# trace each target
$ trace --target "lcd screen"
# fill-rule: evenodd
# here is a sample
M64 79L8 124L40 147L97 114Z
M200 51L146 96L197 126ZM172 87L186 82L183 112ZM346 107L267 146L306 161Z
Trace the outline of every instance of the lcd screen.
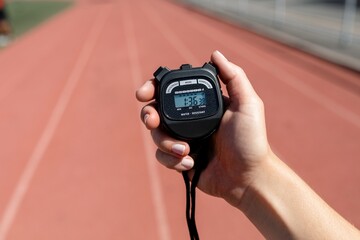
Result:
M197 106L206 105L206 96L204 92L194 92L196 93L192 93L178 94L174 95L175 106L176 108L189 107Z

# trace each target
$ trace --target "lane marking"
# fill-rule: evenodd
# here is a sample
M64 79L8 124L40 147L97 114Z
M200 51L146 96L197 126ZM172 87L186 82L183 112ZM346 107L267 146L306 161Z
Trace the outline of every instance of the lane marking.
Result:
M155 213L157 229L160 240L168 240L172 239L171 236L169 222L167 219L167 214L164 200L164 196L163 191L161 187L161 182L155 160L149 156L154 156L153 145L152 141L148 132L145 131L140 121L139 121L139 127L141 130L142 135L149 178L153 204ZM134 86L134 89L142 85L144 81L143 82L141 71L138 49L136 43L137 39L136 37L134 24L132 19L129 13L122 6L123 25L126 38L127 52L130 64L130 70ZM142 109L142 104L138 103L137 106L140 113L141 107Z
M147 10L154 7L147 3L147 7L145 9L145 4L141 4L140 8L141 7L147 16L150 22L152 22L155 27L156 25L156 27L162 35L178 53L183 59L188 61L189 62L194 63L198 63L199 59L193 53L181 40L168 25L165 24L166 20L167 19L163 20L159 17L159 12L157 11L152 10L153 13L151 14L146 11Z
M92 27L89 32L88 37L81 50L75 66L70 74L57 102L51 114L47 124L42 133L21 175L13 193L6 207L0 222L0 240L5 240L8 233L11 228L23 200L28 190L33 177L49 145L69 103L71 97L90 58L98 39L107 19L107 15L108 9L103 9L97 16Z

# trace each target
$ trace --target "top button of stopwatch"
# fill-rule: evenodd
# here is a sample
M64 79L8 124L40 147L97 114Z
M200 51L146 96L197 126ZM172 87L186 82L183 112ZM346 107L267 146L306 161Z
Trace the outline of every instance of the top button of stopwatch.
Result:
M166 67L164 67L160 66L154 73L153 75L157 81L160 81L165 74L169 72L171 72L169 71L171 70Z
M181 65L180 69L183 70L188 70L192 68L192 65L188 64L185 64Z

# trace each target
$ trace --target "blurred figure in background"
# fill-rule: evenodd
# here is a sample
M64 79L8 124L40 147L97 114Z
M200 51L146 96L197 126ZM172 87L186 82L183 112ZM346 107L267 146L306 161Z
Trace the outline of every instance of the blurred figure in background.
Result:
M10 40L11 27L8 21L5 9L5 0L0 0L0 47L4 47L9 44Z

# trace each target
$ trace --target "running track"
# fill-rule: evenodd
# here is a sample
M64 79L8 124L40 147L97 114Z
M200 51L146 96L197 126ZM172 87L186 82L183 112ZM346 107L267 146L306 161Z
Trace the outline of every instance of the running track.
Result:
M135 101L134 92L153 72L160 64L175 68L184 62L198 66L207 61L211 52L217 49L244 68L266 105L269 138L275 151L292 167L332 206L356 226L360 228L360 75L322 61L253 34L247 31L205 16L168 1L152 0L110 0L106 2L96 1L79 3L28 34L0 53L0 240L27 239L188 239L184 213L184 189L181 175L161 167L154 158L155 149L146 130L139 121L139 104ZM197 212L198 228L202 239L263 239L257 231L240 212L228 206L224 201L199 193Z

